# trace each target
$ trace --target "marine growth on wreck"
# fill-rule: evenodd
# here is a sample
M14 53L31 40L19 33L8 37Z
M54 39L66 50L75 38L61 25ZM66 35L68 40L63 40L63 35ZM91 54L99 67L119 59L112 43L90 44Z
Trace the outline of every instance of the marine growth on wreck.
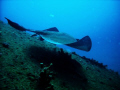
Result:
M104 65L96 60L92 59L87 58L89 57L81 56L78 55L74 52L70 53L61 48L59 48L52 44L45 41L41 41L35 37L30 37L29 33L19 31L8 25L0 21L0 90L52 90L120 90L120 85L119 87L120 81L120 75L116 72L112 71L114 70L107 69L107 65Z

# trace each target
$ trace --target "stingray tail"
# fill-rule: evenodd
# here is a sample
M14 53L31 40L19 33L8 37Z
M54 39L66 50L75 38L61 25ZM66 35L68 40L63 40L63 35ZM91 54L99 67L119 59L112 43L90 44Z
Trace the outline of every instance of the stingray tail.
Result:
M7 20L9 25L18 30L23 31L29 31L29 29L27 29L14 22L9 19L5 17L6 21Z

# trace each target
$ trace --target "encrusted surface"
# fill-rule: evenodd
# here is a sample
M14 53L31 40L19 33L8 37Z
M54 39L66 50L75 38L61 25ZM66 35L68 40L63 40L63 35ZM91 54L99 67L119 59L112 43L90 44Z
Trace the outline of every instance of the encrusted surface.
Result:
M81 58L81 57L73 53L68 53L62 49L57 48L56 46L45 41L41 41L36 37L30 37L30 35L29 34L25 32L19 31L0 21L0 90L35 90L39 89L38 87L40 78L41 68L39 63L44 63L45 67L49 66L51 62L53 64L50 69L50 72L54 73L54 79L51 79L50 84L53 86L54 90L120 90L120 85L119 87L120 81L120 77L117 72L116 74L114 71L103 68L96 64L90 61L85 58ZM50 90L47 86L45 90ZM8 46L6 46L2 45L4 44Z

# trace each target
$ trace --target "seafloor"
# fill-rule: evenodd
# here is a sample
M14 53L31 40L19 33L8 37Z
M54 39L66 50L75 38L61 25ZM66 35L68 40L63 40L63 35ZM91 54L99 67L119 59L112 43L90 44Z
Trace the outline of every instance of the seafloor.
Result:
M6 24L1 21L0 22L0 90L120 90L120 75L112 70L110 70L106 68L107 66L92 59L86 58L87 57L82 57L73 52L69 53L66 51L57 47L56 46L45 41L40 41L38 37L31 37L30 34L29 34L25 32L19 31Z

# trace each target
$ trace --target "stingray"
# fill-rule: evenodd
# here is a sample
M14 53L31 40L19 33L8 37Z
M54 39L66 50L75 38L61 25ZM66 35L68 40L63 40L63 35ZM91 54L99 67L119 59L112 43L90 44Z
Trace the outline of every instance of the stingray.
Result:
M22 26L21 26L15 22L12 21L5 17L5 19L7 19L9 25L18 30L23 31L29 31L34 33L36 33L31 36L35 36L38 35L40 36L40 40L42 41L45 40L51 43L56 44L60 44L69 46L77 49L86 51L90 51L92 44L91 40L89 36L86 36L81 39L76 39L68 34L67 33L59 32L59 31L56 27L48 28L50 29L40 30L35 30L27 29Z

